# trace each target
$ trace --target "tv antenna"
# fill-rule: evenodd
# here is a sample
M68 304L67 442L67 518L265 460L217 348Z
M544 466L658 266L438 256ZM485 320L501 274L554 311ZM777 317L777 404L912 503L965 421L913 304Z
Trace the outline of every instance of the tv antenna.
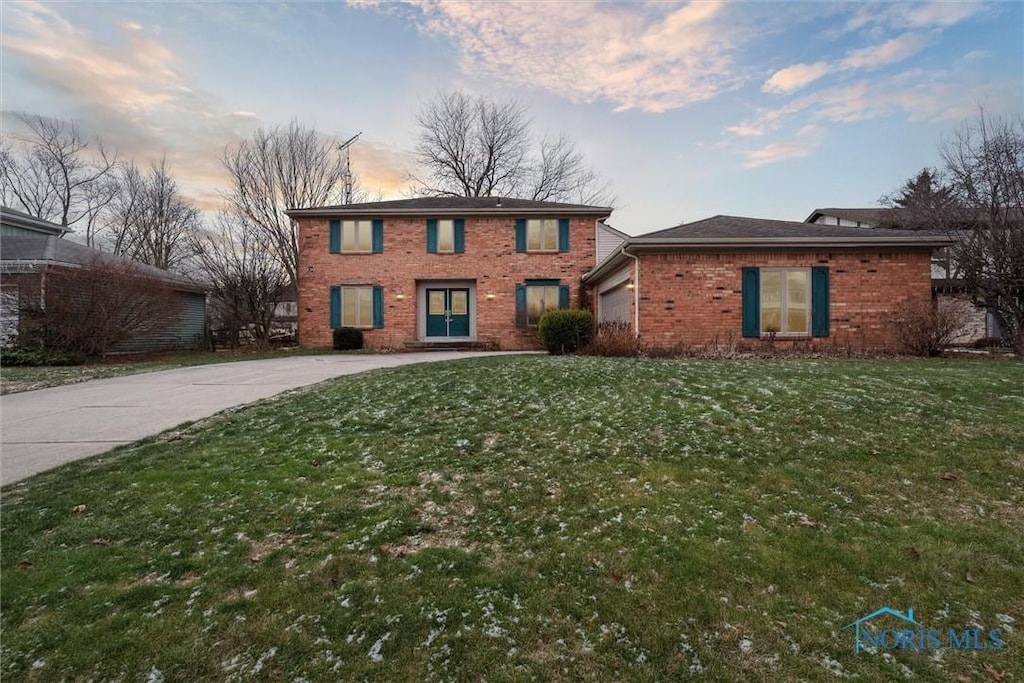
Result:
M337 146L338 151L344 153L344 161L345 167L343 175L343 203L347 205L352 203L353 184L353 177L351 169L350 146L363 134L359 132L346 141Z

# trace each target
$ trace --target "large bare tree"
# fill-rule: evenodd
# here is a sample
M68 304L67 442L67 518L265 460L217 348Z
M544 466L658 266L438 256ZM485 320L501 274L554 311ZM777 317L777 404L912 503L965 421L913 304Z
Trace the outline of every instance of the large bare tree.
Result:
M415 152L424 172L422 177L414 176L414 192L420 194L476 197L481 196L508 196L538 200L567 201L583 203L611 203L607 183L603 184L566 134L537 136L524 106L514 100L500 101L458 92L442 92L424 106L417 118L420 129Z
M221 162L230 175L231 187L225 194L229 212L249 226L284 267L290 283L294 285L297 281L298 242L296 225L284 212L289 209L341 203L346 166L343 157L337 150L337 141L294 121L286 127L260 128L250 138L225 148Z
M118 168L117 154L108 154L101 142L88 140L74 123L33 114L21 113L15 115L29 131L23 136L10 136L18 145L5 144L0 151L0 191L5 205L22 210L31 215L68 227L84 226L86 242L92 245L95 236L98 215L115 195L115 185L111 182Z
M151 165L148 171L141 170L133 163L125 167L119 175L115 197L108 207L106 224L112 248L116 254L164 269L176 269L190 257L189 237L201 228L201 211L181 194L176 182L172 176L165 157Z
M265 248L262 230L230 213L222 213L216 219L214 229L195 232L191 240L192 249L201 276L209 285L216 312L230 331L236 345L238 330L249 327L258 345L264 346L268 344L271 324L276 306L285 296L289 283L287 273L280 261Z

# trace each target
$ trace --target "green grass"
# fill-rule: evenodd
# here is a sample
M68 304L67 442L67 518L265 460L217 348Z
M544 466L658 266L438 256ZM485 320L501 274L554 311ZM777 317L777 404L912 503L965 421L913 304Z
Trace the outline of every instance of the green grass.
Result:
M1024 366L995 360L691 362L511 357L404 367L341 379L279 399L223 414L188 428L8 487L2 499L2 648L0 674L5 680L565 680L811 680L858 679L992 680L986 670L1024 677ZM882 606L907 610L930 629L1002 628L1002 649L854 653L854 633L843 626Z
M190 366L249 360L257 360L299 355L337 353L332 351L278 350L261 352L224 350L216 352L195 351L158 354L145 358L131 357L124 359L113 357L97 362L76 366L3 366L0 370L0 394L6 394L77 383L95 379L123 376Z

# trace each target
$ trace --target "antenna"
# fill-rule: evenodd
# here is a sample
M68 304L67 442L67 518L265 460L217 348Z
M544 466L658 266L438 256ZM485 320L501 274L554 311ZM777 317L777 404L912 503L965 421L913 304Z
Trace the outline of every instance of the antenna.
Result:
M349 148L361 135L361 131L343 143L339 144L337 148L339 152L343 152L345 156L344 162L345 167L343 175L343 202L345 205L352 203L353 182L353 178L351 170L351 162Z

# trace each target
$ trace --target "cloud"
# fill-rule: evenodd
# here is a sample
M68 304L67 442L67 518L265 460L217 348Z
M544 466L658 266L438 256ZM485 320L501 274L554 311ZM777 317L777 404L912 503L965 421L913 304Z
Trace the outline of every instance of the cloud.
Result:
M730 133L739 137L754 137L764 135L764 129L760 127L747 125L737 125L725 128L726 132Z
M916 33L907 33L887 41L879 45L852 50L840 62L840 67L844 69L875 69L883 66L902 61L922 51L932 41L926 34Z
M960 2L945 0L933 0L929 2L883 3L862 3L846 23L845 27L847 31L858 31L878 26L901 29L942 28L952 26L980 15L997 11L996 6L1000 3L988 3L972 1Z
M829 63L822 61L811 64L796 64L777 71L762 86L762 92L785 94L801 88L817 80L826 74L830 69Z
M758 149L750 150L745 153L746 160L743 165L746 168L754 168L788 159L803 157L809 156L814 149L814 145L795 143L774 143Z
M615 5L591 1L547 3L472 3L453 1L406 0L402 5L382 4L366 0L349 0L356 7L373 7L407 16L424 31L453 39L461 52L461 66L464 72L494 76L554 92L575 102L608 101L619 111L634 109L659 113L708 99L738 86L743 80L737 74L732 54L742 39L740 30L728 31L722 25L729 6L717 1L694 1L682 6L655 3Z

